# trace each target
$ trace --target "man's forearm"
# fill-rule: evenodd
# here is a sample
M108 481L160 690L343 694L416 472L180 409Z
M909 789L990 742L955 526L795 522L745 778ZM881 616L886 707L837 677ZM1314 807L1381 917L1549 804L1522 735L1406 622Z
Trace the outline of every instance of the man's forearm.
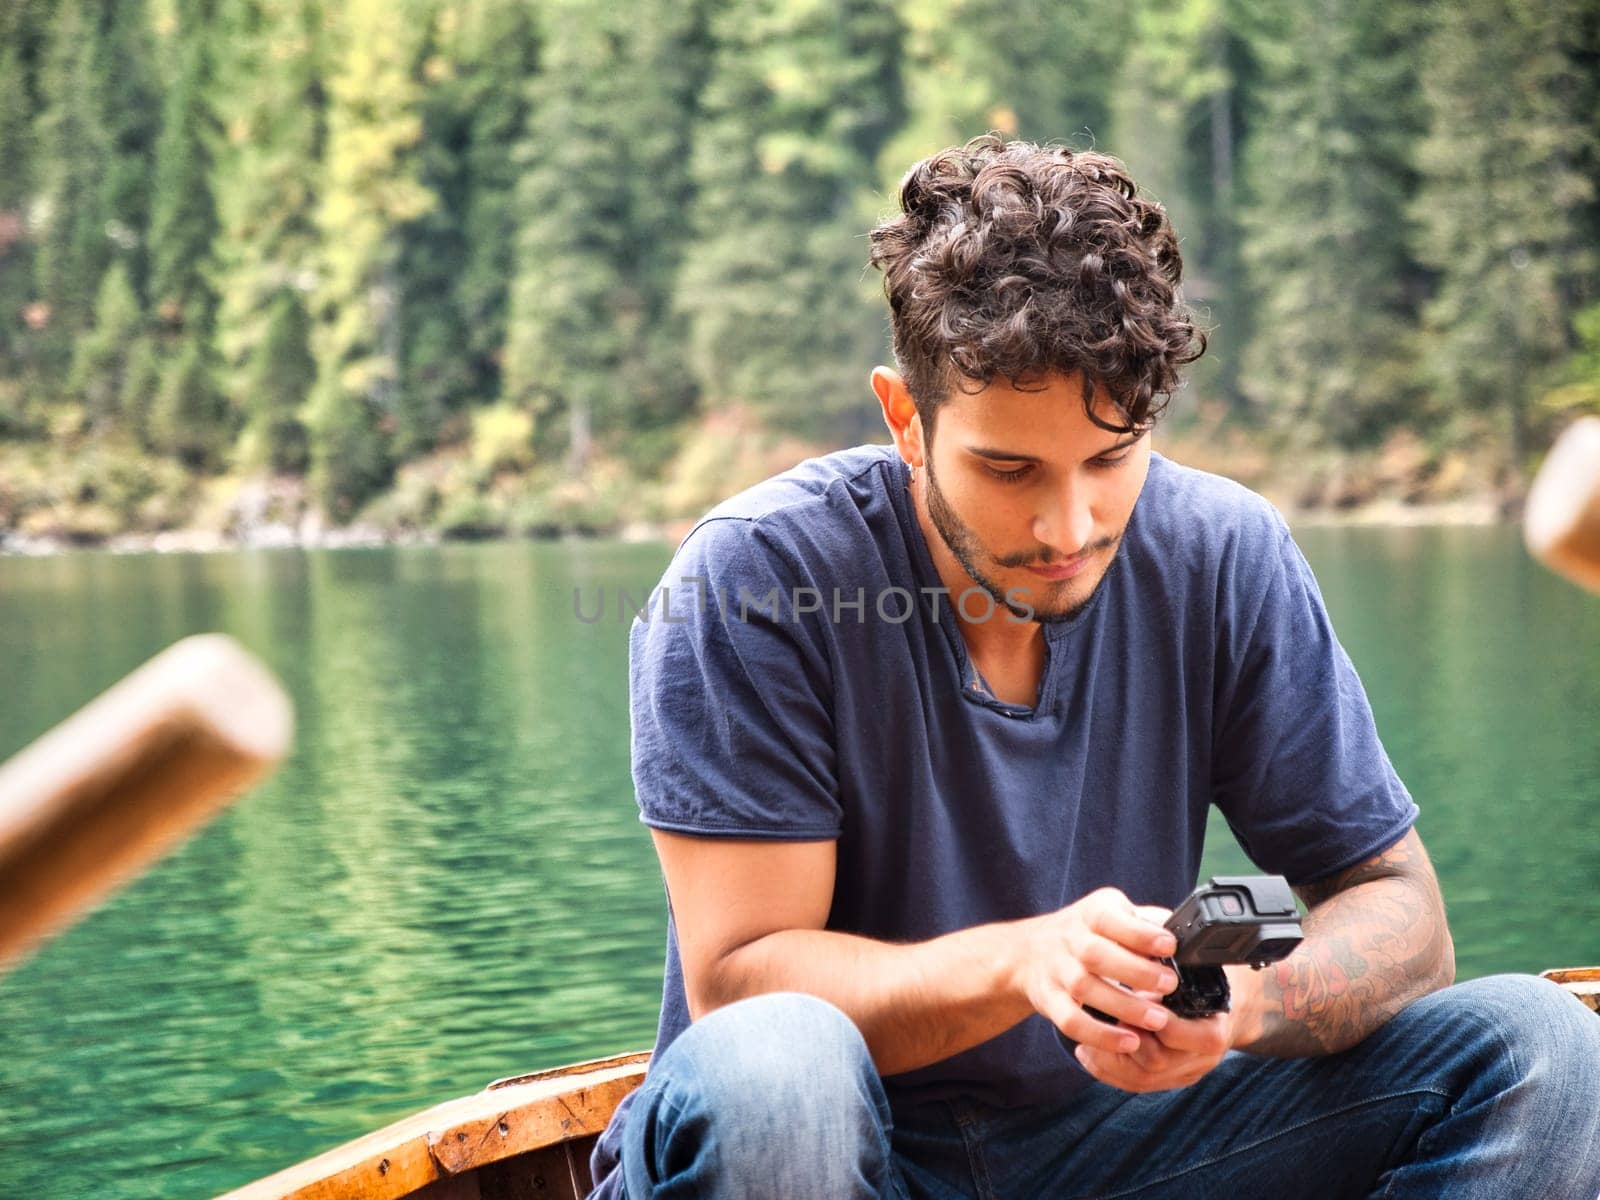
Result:
M1237 998L1235 1047L1257 1054L1284 1058L1332 1054L1355 1045L1412 1001L1450 983L1454 975L1454 955L1437 892L1429 883L1410 878L1375 878L1336 892L1316 904L1304 919L1305 941L1287 959L1256 972L1243 967L1228 970Z
M921 943L893 944L831 931L787 930L767 935L723 957L708 992L714 1006L771 991L801 991L829 1001L850 1016L862 1033L880 1074L889 1075L928 1065L999 1035L1029 1015L1033 1009L1015 986L1015 963L1022 933L1018 922L973 927Z

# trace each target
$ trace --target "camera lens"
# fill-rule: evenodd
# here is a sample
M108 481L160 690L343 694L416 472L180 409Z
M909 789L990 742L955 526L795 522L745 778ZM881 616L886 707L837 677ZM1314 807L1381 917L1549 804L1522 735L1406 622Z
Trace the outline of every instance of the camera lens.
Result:
M1301 939L1297 938L1268 938L1261 941L1257 947L1257 953L1264 959L1276 961L1285 957L1297 947Z

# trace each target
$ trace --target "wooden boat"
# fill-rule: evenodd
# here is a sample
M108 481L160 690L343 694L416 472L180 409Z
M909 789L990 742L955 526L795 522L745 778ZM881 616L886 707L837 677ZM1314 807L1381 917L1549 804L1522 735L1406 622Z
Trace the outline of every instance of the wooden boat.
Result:
M580 1200L592 1185L588 1165L591 1148L619 1103L643 1078L649 1055L643 1051L495 1081L479 1093L436 1106L232 1192L220 1200L399 1200L404 1197L427 1200Z
M581 1200L592 1185L588 1167L590 1150L618 1104L643 1078L649 1054L634 1053L496 1081L479 1093L439 1105L225 1195L218 1200L470 1200ZM1600 1014L1600 966L1542 972Z

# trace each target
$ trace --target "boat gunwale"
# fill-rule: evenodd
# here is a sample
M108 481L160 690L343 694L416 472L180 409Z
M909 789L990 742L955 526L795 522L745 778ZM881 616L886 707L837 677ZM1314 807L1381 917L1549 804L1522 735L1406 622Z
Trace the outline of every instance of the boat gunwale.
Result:
M365 1200L401 1200L432 1183L455 1178L500 1161L601 1133L618 1104L643 1079L649 1052L635 1052L497 1081L477 1093L438 1104L225 1194L218 1200L329 1200L358 1196Z

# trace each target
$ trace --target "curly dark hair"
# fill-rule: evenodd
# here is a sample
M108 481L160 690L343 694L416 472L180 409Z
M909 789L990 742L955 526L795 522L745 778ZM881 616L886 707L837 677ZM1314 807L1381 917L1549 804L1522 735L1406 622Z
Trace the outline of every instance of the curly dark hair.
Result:
M1120 433L1144 430L1157 419L1181 381L1180 369L1202 355L1207 341L1178 295L1182 263L1175 234L1161 205L1141 195L1119 160L1101 153L1005 139L991 132L913 165L899 187L901 214L887 218L871 232L871 264L883 271L897 362L930 435L934 414L954 385L983 388L1001 376L1024 391L1048 375L1082 374L1086 412L1097 426ZM1107 423L1092 409L1096 383L1103 383L1117 405L1124 424Z

